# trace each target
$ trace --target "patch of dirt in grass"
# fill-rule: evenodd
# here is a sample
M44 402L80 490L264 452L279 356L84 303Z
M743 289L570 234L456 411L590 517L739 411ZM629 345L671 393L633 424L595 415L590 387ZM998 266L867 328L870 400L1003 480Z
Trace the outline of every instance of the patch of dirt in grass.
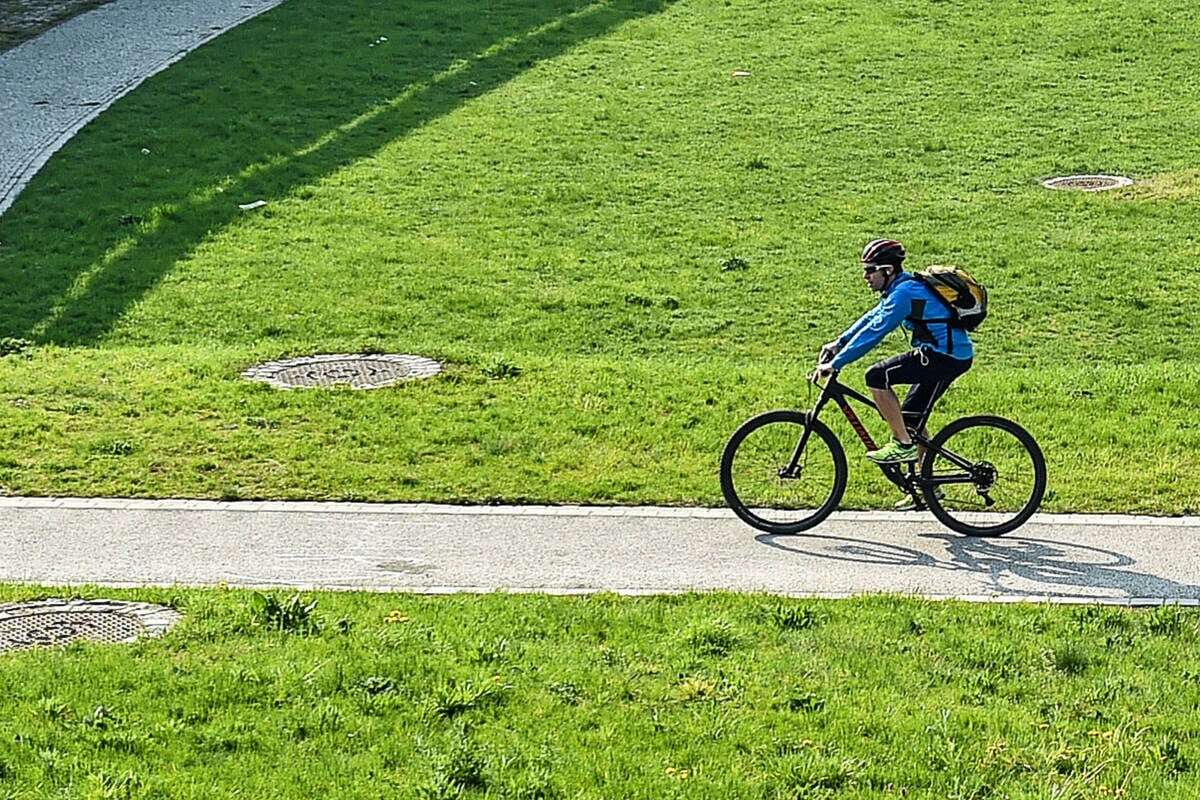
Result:
M1187 170L1183 171L1166 173L1146 178L1135 179L1134 184L1121 190L1120 195L1123 199L1138 200L1152 199L1173 201L1191 199L1200 196L1200 170Z
M52 26L76 15L103 5L111 0L0 0L0 52L10 49L44 31Z

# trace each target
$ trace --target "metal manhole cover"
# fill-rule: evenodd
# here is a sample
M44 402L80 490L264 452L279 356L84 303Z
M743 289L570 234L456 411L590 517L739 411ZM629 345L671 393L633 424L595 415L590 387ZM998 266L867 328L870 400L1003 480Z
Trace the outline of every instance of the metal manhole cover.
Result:
M1043 181L1041 185L1051 189L1064 189L1082 191L1102 191L1131 185L1133 181L1129 178L1121 176L1097 175L1074 175L1051 178Z
M246 370L242 375L247 379L264 382L279 388L305 388L340 385L347 385L356 389L369 389L385 387L402 381L431 377L441 371L441 364L434 360L414 355L370 354L331 354L269 362Z
M81 639L110 643L129 643L146 636L160 636L180 618L181 614L169 608L151 604L104 600L53 600L0 605L0 652L66 644Z

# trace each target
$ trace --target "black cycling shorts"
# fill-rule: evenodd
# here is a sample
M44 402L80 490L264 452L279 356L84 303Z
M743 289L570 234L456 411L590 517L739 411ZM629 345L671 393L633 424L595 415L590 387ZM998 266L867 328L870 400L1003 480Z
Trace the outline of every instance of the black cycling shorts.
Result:
M866 386L878 389L889 388L899 385L910 385L902 404L902 411L909 429L917 431L923 429L934 405L954 380L966 372L972 365L972 359L959 359L925 348L920 348L880 361L869 368L866 374Z

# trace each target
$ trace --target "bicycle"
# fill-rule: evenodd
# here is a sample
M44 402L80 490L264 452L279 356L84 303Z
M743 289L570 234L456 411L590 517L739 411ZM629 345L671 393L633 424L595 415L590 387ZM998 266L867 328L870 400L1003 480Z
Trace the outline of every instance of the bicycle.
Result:
M873 400L838 382L837 372L831 374L812 410L773 410L750 418L733 433L722 454L719 473L724 499L738 517L756 529L773 534L796 534L820 524L837 508L847 485L848 470L844 448L832 430L817 417L830 400L837 404L868 451L878 448L847 400L852 399L875 410ZM1024 524L1041 504L1047 483L1044 456L1034 437L1017 423L997 416L966 416L952 421L931 438L912 432L912 439L926 449L918 471L917 462L878 465L889 481L911 497L916 509L928 509L944 526L967 536L1000 536ZM807 380L821 387L816 371Z

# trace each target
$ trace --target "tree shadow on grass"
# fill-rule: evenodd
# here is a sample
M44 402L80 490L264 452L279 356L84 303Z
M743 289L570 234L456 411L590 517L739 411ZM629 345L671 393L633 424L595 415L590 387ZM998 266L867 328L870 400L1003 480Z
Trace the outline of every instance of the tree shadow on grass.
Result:
M981 539L942 533L919 534L922 539L943 541L946 549L946 557L883 541L823 535L781 536L760 533L755 540L776 549L818 558L854 563L949 572L967 571L981 580L979 594L993 593L1011 596L1074 598L1088 596L1135 598L1200 599L1200 587L1147 573L1130 570L1137 562L1130 556L1111 550L1063 542L1010 536L1002 539Z
M346 166L515 78L529 67L636 18L660 12L674 0L510 0L487 4L454 0L419 0L409 3L325 3L314 0L293 0L190 55L183 65L154 78L107 113L104 124L88 126L39 174L0 222L0 334L62 345L91 345L196 246L243 215L238 203L282 198Z

